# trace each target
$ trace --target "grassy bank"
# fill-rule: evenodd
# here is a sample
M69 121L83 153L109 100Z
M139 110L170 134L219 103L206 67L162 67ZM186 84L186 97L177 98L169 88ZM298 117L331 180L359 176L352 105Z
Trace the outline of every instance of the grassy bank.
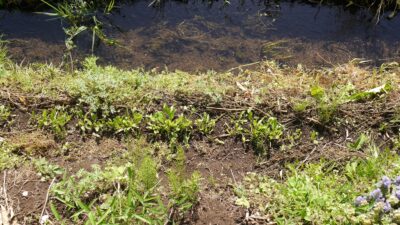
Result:
M356 61L330 68L312 69L281 66L271 61L262 62L255 68L238 67L223 73L210 72L191 74L181 71L148 71L141 69L126 71L110 66L98 66L95 58L86 58L81 69L71 70L48 64L33 64L21 66L12 62L3 53L0 62L0 166L4 180L0 203L3 207L2 221L36 224L40 222L44 224L224 224L247 223L297 224L389 224L397 221L399 202L396 193L396 178L399 174L400 118L399 88L400 68L398 63L388 63L376 68L365 68ZM369 196L378 182L381 195L376 199Z

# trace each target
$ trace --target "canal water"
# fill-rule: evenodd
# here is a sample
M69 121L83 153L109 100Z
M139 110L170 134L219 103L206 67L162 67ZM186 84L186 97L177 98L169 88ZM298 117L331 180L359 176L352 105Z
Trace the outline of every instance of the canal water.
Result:
M221 71L240 65L252 63L271 58L283 64L303 64L309 67L326 66L344 63L355 58L361 58L375 64L391 61L400 61L400 15L390 20L383 16L377 23L371 11L334 5L324 5L299 1L283 1L276 3L265 1L231 1L229 5L220 0L211 4L206 1L190 1L186 3L178 1L166 1L159 7L149 6L149 2L140 0L118 6L110 15L101 15L101 20L104 24L104 32L120 44L116 46L111 46L101 43L95 47L94 54L100 57L100 63L109 64L128 69L137 67L178 69L189 71L206 70L210 69ZM14 61L23 63L36 62L61 63L65 50L65 35L62 27L68 26L65 21L34 12L0 11L0 32L8 43L9 53ZM91 54L91 34L86 33L79 36L76 41L78 46L72 57L77 60Z

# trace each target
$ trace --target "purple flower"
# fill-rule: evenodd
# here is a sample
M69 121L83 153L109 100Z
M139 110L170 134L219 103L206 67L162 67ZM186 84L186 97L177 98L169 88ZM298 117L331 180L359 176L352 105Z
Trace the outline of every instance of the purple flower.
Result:
M367 200L365 196L358 196L355 200L355 206L359 207L360 206L368 202L367 201Z
M384 213L388 213L392 208L389 202L385 202L383 209L383 211Z
M397 176L394 180L395 185L400 185L400 176Z
M376 202L383 202L381 203L385 202L385 198L383 197L376 199L375 203Z
M395 196L400 200L400 190L396 190L395 192Z
M383 176L381 182L381 187L385 189L388 189L390 187L391 183L390 177L389 179L387 176Z
M373 190L370 194L370 198L376 201L377 200L383 198L383 195L381 190L380 189L377 189Z

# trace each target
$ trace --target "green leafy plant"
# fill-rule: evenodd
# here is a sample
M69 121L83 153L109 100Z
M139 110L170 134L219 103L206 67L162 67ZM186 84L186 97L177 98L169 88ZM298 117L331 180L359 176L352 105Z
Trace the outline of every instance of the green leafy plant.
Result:
M56 137L62 139L65 137L67 130L66 126L71 119L73 117L66 112L65 113L63 108L58 109L54 108L50 110L44 109L40 115L33 114L33 118L35 118L37 122L39 128L42 128L49 129L54 133Z
M116 134L122 133L126 134L130 132L138 131L141 120L142 122L143 115L137 112L133 112L126 115L120 116L116 116L113 118L108 120L107 122L107 126L110 131Z
M322 87L317 85L310 88L310 94L314 101L315 108L319 117L319 121L323 124L327 124L333 122L336 114L340 105L353 101L358 100L361 98L363 92L356 91L355 86L349 83L345 85L336 85L331 88L327 90Z
M58 221L68 219L75 222L83 220L86 224L127 224L131 223L138 224L161 224L166 218L167 214L166 209L159 195L155 195L155 188L141 190L139 191L136 185L138 184L133 168L132 170L130 165L119 167L108 167L102 172L98 167L92 172L81 171L76 175L57 184L52 188L52 192L55 196L56 200L63 203L72 213L71 218L62 218L61 215ZM60 215L55 207L52 207L53 213Z
M96 113L91 112L85 113L82 111L78 111L76 114L78 118L77 126L84 133L91 134L97 137L99 137L105 134L124 134L133 133L138 134L140 124L144 115L138 112L127 113L123 115L115 115L109 114L100 116Z
M0 126L5 125L8 121L9 123L9 121L11 114L11 110L7 107L4 105L0 105Z
M310 102L306 100L300 100L296 102L295 102L293 106L293 110L296 112L300 113L305 112L308 107L310 106Z
M310 140L311 140L313 144L317 145L319 142L319 133L317 131L313 130L312 132L311 130L310 136Z
M249 142L257 154L263 155L268 153L267 149L270 148L273 143L280 140L283 133L284 128L278 121L275 117L271 117L267 118L266 117L260 118L254 115L254 113L250 110L239 113L239 118L231 120L232 126L228 126L228 134L232 136L240 137L243 143L247 143Z
M66 41L67 50L71 51L76 46L73 43L73 39L82 32L86 30L92 30L92 54L94 51L94 46L96 41L96 37L102 41L106 43L111 45L115 44L115 41L107 37L104 33L102 29L102 24L96 16L97 9L104 5L104 2L98 1L93 1L77 0L67 1L56 3L52 3L45 0L40 0L44 3L51 8L55 12L45 12L41 13L47 15L61 18L65 20L69 23L70 27L65 29L65 33L69 36ZM112 0L105 4L104 11L105 13L109 13L114 7L116 1Z
M203 135L207 135L211 134L215 127L217 119L211 119L209 114L208 114L205 112L204 112L201 118L197 119L195 122L196 127Z
M296 144L298 140L300 140L303 134L301 129L296 129L294 132L288 131L286 135L285 140L289 142L288 143L287 145L282 145L281 148L282 150L289 149L293 148Z
M182 141L188 143L192 129L192 122L183 115L176 116L176 111L173 106L170 107L164 104L162 111L159 111L149 116L148 129L154 132L152 133L155 135L168 140L169 142L174 144L178 141Z
M200 173L194 172L187 180L185 177L186 168L185 163L185 157L183 148L179 147L177 153L175 160L175 167L174 167L168 171L168 177L169 183L171 190L171 195L170 193L172 207L178 208L179 212L183 213L191 209L198 201L198 193L200 189L200 182L201 178Z
M49 163L45 158L41 158L37 159L33 159L32 161L35 168L38 172L38 175L44 179L45 180L47 180L63 174L65 172L64 171L60 166L53 164Z
M156 163L150 156L145 156L140 164L140 165L137 172L137 176L139 185L141 184L145 190L150 190L156 186L158 182L157 168L157 164Z
M65 177L62 181L54 185L52 189L56 201L63 203L71 213L70 218L64 218L60 215L55 207L51 207L58 221L69 219L75 222L82 221L87 224L164 224L168 217L167 209L161 199L161 194L157 192L158 179L157 178L157 166L150 156L145 156L140 164L137 165L127 164L123 166L115 166L107 167L103 170L96 166L92 172L82 171L69 178Z
M380 219L380 223L370 220L373 223L363 223L363 219L371 212L376 210L384 217L393 215L398 206L399 201L393 198L397 189L393 186L389 188L391 195L386 195L385 201L394 200L392 209L383 214L383 205L371 210L372 205L363 203L364 198L357 197L371 190L372 186L384 175L395 177L400 171L398 165L400 160L397 153L376 149L371 145L369 150L365 150L367 156L362 159L353 159L342 166L332 161L323 160L319 162L306 164L301 167L295 164L287 165L288 171L284 180L279 182L268 177L253 173L247 175L235 189L236 198L235 203L246 208L251 208L262 215L271 216L276 224L389 224ZM383 186L384 181L389 179L382 179L379 183L379 187ZM397 178L390 183L398 183ZM375 190L373 196L380 193ZM381 190L382 194L386 192ZM356 198L356 206L354 201Z
M97 137L100 137L106 126L106 120L102 118L99 118L98 114L92 113L88 113L84 114L84 112L80 111L77 113L78 119L77 126L78 126L80 130L84 133L89 133Z
M347 146L351 149L355 151L361 150L365 145L366 144L368 143L369 139L367 135L363 133L357 138L357 140L353 143L351 143Z
M122 71L112 67L101 67L96 64L97 58L95 57L89 57L83 62L84 70L79 76L71 80L68 80L65 86L69 94L77 99L79 106L87 108L86 113L95 113L100 118L108 118L118 113L115 105L124 101L131 95L133 90L138 84L138 80L136 76L133 76L121 74Z
M283 134L283 127L278 121L275 117L269 117L267 120L265 117L260 119L254 117L251 111L248 116L249 117L250 125L248 132L250 136L250 141L255 151L259 154L263 154L267 153L265 143L269 144L280 139Z
M239 118L232 118L230 122L232 124L230 125L226 124L227 128L227 132L230 136L237 137L241 137L243 143L247 142L246 137L244 134L245 132L245 124L249 122L248 121L245 115L247 113L245 112L241 112L238 117Z
M338 105L337 101L332 101L326 93L324 89L322 87L318 86L312 86L310 92L311 96L316 100L317 104L317 111L320 121L321 122L325 124L331 122L333 118L334 113L336 113Z
M23 158L14 153L14 147L8 143L2 138L0 136L0 172L6 169L12 168L18 166L23 160Z
M374 97L381 96L382 96L390 92L393 88L391 84L390 83L386 83L386 84L379 86L369 90L363 91L358 91L354 94L352 94L349 98L352 100L357 101L361 101L370 99Z

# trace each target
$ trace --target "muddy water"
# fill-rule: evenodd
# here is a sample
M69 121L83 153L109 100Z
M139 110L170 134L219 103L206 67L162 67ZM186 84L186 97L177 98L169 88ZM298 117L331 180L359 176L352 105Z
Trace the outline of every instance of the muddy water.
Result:
M307 3L282 1L279 5L248 1L239 2L232 0L230 6L224 6L223 2L216 2L212 5L196 1L185 3L169 1L159 8L148 7L148 1L139 1L121 6L111 15L103 16L106 34L118 41L121 46L109 46L101 44L96 47L95 54L100 56L102 62L125 68L141 66L148 68L154 67L186 70L190 71L211 69L224 70L240 65L259 61L263 59L274 59L287 64L305 64L309 66L316 66L343 63L355 58L363 58L377 64L387 61L400 61L400 15L391 20L382 18L378 24L374 23L371 15L368 11L347 9L341 6L314 5ZM10 41L9 46L10 55L17 61L32 62L47 62L60 63L63 56L65 36L62 27L67 25L59 20L33 13L0 11L0 32L4 34L4 38ZM87 33L78 38L78 49L74 54L74 58L78 59L90 54L91 38Z

